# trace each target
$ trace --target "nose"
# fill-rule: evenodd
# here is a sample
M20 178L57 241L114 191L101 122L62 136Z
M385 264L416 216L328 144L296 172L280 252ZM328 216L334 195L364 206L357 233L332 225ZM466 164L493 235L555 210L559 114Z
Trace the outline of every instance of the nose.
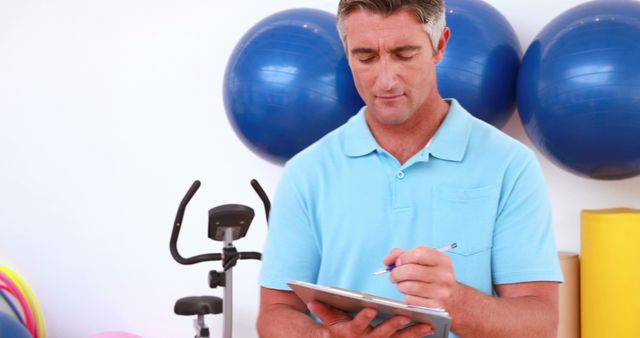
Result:
M391 92L395 88L398 83L398 70L396 65L392 62L386 58L383 58L379 64L379 67L375 85L375 87L378 91L385 92Z

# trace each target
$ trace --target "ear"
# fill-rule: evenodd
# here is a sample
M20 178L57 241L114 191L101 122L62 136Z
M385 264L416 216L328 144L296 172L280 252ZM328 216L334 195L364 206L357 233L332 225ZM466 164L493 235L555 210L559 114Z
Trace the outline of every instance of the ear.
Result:
M434 57L435 64L439 64L441 61L443 57L449 40L451 35L451 30L447 27L445 27L438 42L438 49L436 54Z

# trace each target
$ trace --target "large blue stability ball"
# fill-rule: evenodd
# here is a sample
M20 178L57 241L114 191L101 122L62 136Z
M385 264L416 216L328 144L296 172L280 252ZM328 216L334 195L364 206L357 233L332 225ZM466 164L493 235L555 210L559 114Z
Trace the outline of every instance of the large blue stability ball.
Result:
M578 175L601 179L622 179L640 174L640 3L636 1L592 1L568 10L552 21L540 32L526 52L520 72L518 86L518 100L519 112L527 133L538 149L558 165Z
M447 0L446 5L446 19L452 33L444 58L437 68L437 74L440 92L443 97L452 97L458 99L462 105L475 116L501 129L513 114L516 104L516 84L522 51L514 30L505 17L489 4L480 0Z
M0 311L0 338L31 338L31 335L24 325L9 315Z
M224 101L227 115L237 135L251 150L263 158L275 163L281 164L306 147L345 122L364 105L355 88L352 77L336 27L336 15L313 9L292 9L273 14L258 23L241 38L229 59L224 79Z

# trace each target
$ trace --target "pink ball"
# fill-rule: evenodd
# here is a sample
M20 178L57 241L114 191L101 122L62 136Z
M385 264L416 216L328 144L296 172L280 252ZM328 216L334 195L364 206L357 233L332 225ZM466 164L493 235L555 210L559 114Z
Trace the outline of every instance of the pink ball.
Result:
M89 338L142 338L141 336L134 334L125 332L117 331L112 331L108 332L105 332L94 335Z

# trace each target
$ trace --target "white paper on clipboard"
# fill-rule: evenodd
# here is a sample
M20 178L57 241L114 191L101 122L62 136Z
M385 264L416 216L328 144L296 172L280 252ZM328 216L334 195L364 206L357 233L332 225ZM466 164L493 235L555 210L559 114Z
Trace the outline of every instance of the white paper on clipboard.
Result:
M366 307L375 308L378 312L378 319L387 319L397 315L405 316L409 318L414 322L423 323L427 323L434 327L437 332L427 337L440 338L447 338L450 330L451 319L448 313L442 309L414 306L390 299L335 287L323 286L300 281L288 281L288 285L305 304L315 300L329 305L346 312L354 314Z

